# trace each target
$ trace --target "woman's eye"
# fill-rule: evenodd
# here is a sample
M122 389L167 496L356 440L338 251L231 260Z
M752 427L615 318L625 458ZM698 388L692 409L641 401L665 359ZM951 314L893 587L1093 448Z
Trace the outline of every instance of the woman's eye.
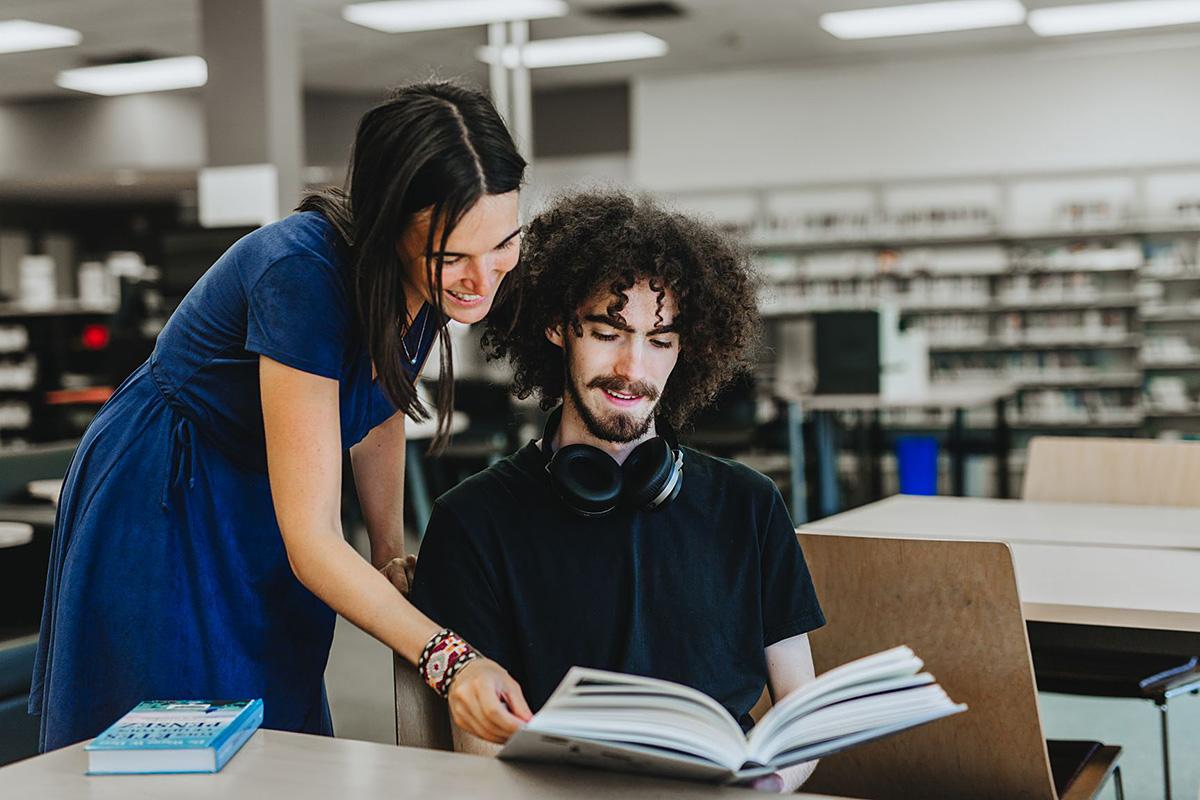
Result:
M497 250L503 251L512 249L517 246L519 241L517 237L513 237L506 241L502 244L498 246Z
M452 266L458 264L462 261L462 256L444 256L441 262L443 266Z

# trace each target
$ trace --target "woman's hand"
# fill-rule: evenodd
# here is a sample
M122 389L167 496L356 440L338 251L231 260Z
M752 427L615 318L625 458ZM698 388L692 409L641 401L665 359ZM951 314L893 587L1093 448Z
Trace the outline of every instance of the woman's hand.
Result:
M411 590L417 558L415 555L410 554L402 557L393 558L378 569L402 595L407 596Z
M500 664L480 656L464 666L454 678L449 692L448 701L452 720L457 726L479 738L498 744L504 744L532 715L519 686Z

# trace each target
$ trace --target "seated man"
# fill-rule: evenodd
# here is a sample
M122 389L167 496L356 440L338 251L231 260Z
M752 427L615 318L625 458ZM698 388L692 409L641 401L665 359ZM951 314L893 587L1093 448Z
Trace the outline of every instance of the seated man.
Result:
M422 544L412 595L412 602L511 672L536 712L573 664L644 675L691 685L716 699L747 729L754 723L749 714L766 685L776 699L814 678L807 633L825 623L788 513L773 482L749 468L678 446L671 433L747 366L758 328L755 288L746 260L714 231L684 216L620 194L583 194L564 199L532 222L523 243L522 266L510 276L511 301L491 315L483 342L490 356L511 361L517 396L539 395L544 409L558 404L542 437L438 498ZM813 768L803 764L765 781L766 788L795 790ZM488 753L486 743L455 731L459 748Z

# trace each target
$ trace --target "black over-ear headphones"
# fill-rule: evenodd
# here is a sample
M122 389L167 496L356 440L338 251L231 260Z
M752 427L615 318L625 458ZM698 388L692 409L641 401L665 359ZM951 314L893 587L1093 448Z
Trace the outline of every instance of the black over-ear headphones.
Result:
M683 454L668 423L662 419L657 420L657 428L662 433L638 445L620 465L603 450L586 444L570 444L551 453L551 444L561 421L562 409L560 405L548 418L542 437L541 449L547 460L546 468L556 492L570 509L581 516L603 517L622 507L633 510L654 510L662 507L679 495L683 479Z

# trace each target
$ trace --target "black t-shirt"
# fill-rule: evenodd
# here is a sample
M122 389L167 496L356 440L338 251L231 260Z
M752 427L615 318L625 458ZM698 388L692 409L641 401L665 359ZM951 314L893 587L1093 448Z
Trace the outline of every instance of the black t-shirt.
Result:
M502 664L518 682L534 711L542 706L571 666L579 665L660 678L692 686L717 699L745 727L767 680L764 647L822 626L824 619L792 524L777 488L769 479L747 467L684 448L684 479L681 494L661 510L639 513L620 511L606 518L583 518L571 512L553 492L542 452L532 443L438 498L421 547L411 600L435 621L456 631L486 656Z

